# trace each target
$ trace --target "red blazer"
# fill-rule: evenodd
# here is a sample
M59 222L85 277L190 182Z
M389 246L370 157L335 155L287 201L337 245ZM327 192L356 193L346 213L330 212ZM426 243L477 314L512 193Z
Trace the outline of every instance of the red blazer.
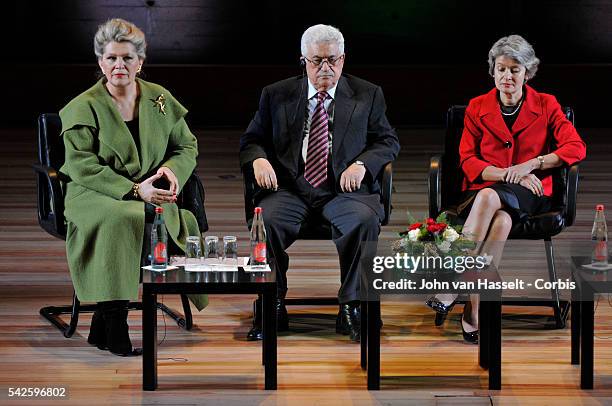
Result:
M459 149L460 159L460 166L464 173L463 190L477 190L496 183L492 181L482 181L481 172L488 166L503 168L522 163L535 157L553 152L568 165L583 160L586 155L586 146L574 127L567 119L555 97L551 95L537 92L529 86L525 86L526 95L518 117L513 125L512 132L508 130L501 113L495 88L486 94L477 97L471 100L465 112L464 127ZM532 172L542 181L545 196L552 196L552 178L550 170L536 171ZM550 151L550 142L554 137L557 149Z

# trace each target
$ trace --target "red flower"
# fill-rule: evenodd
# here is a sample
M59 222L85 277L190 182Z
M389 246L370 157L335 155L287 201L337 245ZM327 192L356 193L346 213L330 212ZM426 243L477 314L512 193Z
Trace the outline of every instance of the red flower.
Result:
M426 220L426 224L429 225L434 224L436 223L434 219L430 218L427 218Z
M428 232L433 233L438 233L443 231L447 226L445 223L436 223L434 222L433 224L429 224L427 227Z
M409 226L408 232L409 231L410 231L420 228L422 225L422 223L418 222L416 223L415 223Z

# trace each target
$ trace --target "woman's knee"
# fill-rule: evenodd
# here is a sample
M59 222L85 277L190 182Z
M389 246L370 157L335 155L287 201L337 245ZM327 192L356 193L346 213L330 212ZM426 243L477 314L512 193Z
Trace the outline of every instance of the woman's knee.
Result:
M497 209L501 208L501 202L497 193L492 189L488 188L484 188L478 192L475 198L474 203L474 207L481 209Z
M494 216L493 221L494 225L504 230L509 232L511 229L513 224L511 215L510 214L503 210L497 210Z

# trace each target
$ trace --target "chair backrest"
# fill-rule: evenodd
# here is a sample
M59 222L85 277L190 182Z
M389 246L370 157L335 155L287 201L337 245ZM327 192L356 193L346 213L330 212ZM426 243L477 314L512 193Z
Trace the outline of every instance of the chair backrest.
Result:
M60 136L62 123L58 114L50 113L44 113L39 116L38 121L38 159L40 164L51 167L57 171L63 165L65 158L65 151L63 142Z
M61 189L59 168L64 164L65 152L61 136L61 121L58 114L41 114L38 118L37 132L38 164L34 166L37 178L37 206L39 225L50 234L65 240L66 232L64 221L64 209L63 194Z
M456 105L450 107L447 112L446 121L446 134L444 144L444 152L442 158L442 172L441 176L442 192L442 207L450 207L458 204L462 191L461 189L464 177L463 171L459 167L459 145L463 131L466 106L462 105ZM567 180L569 168L563 166L553 170L553 207L559 209L567 206ZM563 111L570 122L574 125L574 111L569 107L563 107ZM555 149L554 138L548 150L551 151Z

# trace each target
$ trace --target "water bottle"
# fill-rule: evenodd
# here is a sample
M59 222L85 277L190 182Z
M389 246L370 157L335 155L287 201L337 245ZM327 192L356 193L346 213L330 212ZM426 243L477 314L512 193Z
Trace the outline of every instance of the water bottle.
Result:
M265 269L267 262L266 233L262 213L262 208L257 206L254 210L254 215L251 230L250 253L250 261L251 269Z
M591 261L593 266L607 267L608 263L608 251L607 240L608 242L607 226L604 213L604 205L600 204L596 206L595 219L593 224L592 233L593 248Z
M151 265L153 269L164 269L167 267L168 261L167 245L168 239L166 226L164 220L162 207L156 207L155 212L155 216L151 233Z

